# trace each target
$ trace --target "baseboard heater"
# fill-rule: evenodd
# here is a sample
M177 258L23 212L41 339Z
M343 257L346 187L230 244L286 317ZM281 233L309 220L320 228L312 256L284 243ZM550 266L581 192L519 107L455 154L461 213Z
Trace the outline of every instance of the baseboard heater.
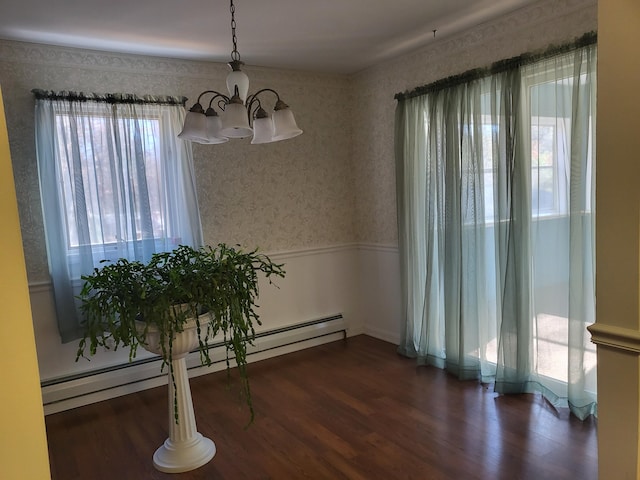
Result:
M159 355L135 360L126 363L48 380L41 382L44 410L47 415L162 385L167 383L166 366L164 372L160 371L161 359ZM254 344L248 348L249 362L256 361L319 345L347 337L347 328L342 313L330 316L256 333ZM226 368L224 343L221 341L210 344L210 356L213 362L210 367L202 367L199 352L194 351L186 358L190 377L211 373Z

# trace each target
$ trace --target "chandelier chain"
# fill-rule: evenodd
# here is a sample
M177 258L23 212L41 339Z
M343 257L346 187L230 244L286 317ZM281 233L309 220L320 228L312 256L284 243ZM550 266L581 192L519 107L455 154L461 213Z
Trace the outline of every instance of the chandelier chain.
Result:
M235 7L232 0L230 2L231 21L232 41L233 45L233 49L231 55L232 60L236 61L240 61L240 55L237 49L236 23L235 18Z

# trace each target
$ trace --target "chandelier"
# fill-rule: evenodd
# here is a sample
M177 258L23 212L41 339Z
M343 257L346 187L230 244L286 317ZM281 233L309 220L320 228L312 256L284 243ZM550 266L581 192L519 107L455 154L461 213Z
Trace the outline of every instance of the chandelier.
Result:
M241 71L242 62L237 47L234 0L230 0L230 6L233 49L231 53L231 60L228 64L231 70L226 80L229 96L214 90L206 90L199 95L197 101L186 115L183 130L177 137L201 144L217 144L226 142L231 138L245 138L253 135L251 144L269 143L295 137L302 133L295 121L293 114L287 104L282 101L278 93L273 89L265 88L249 96L249 79L245 73ZM262 106L260 97L275 95L275 104L273 114L269 115ZM204 110L201 101L209 97L208 108ZM214 107L217 106L220 111L220 116Z

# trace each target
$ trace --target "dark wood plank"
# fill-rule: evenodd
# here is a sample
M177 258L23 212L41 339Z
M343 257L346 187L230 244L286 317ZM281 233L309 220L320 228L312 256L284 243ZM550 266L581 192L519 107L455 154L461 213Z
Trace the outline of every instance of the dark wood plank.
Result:
M53 480L100 479L308 479L547 479L597 479L596 420L582 422L564 412L557 413L538 395L497 396L489 387L473 382L461 382L442 371L431 367L416 367L414 361L398 356L393 345L365 336L359 336L249 365L256 415L254 424L245 429L249 414L238 400L238 388L228 387L224 371L194 378L191 384L199 431L215 441L218 451L211 463L191 472L171 476L154 470L151 455L167 436L167 388L156 388L46 417Z

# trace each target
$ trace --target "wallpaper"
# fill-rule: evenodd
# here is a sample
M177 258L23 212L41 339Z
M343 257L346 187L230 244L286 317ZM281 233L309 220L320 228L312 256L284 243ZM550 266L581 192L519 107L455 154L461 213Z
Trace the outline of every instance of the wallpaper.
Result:
M395 190L394 132L395 94L474 68L487 66L496 61L572 40L586 32L597 30L597 0L545 0L467 31L463 34L449 37L445 32L438 32L430 45L418 51L375 66L352 77L355 104L354 123L358 128L353 137L353 165L356 182L356 230L359 242L397 245L397 226Z
M346 76L284 71L245 66L251 82L250 92L266 87L274 88L291 107L304 134L291 140L265 145L250 145L249 139L233 140L223 145L193 145L200 211L206 244L224 242L272 252L353 243L356 238L353 219L355 203L350 159L351 127L348 119L350 86ZM193 104L200 92L209 89L226 90L225 81L228 70L227 65L98 52L0 40L0 81L4 94L8 128L29 282L48 282L48 270L39 192L34 139L34 100L30 89L71 90L103 93L110 92L180 95L188 97L187 109ZM265 107L272 108L275 97L266 97Z
M222 145L193 145L200 210L206 243L228 242L273 252L349 244L397 245L394 153L393 149L395 93L499 60L572 39L597 28L597 0L544 0L452 37L440 31L427 47L349 76L275 70L247 65L244 69L252 82L250 92L266 87L274 88L291 107L304 134L288 141L264 145L250 145L248 140L234 140ZM224 89L227 65L118 54L5 41L0 41L0 80L3 90L29 282L49 281L35 157L32 88L146 94L184 95L189 98L188 108L204 89Z

